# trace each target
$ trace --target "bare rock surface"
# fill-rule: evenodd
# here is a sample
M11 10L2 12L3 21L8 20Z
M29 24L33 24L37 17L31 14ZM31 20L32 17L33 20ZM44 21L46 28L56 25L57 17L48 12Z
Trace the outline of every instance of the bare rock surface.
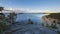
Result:
M49 29L45 27L42 27L41 25L29 24L27 25L20 25L12 26L10 30L7 30L11 32L8 32L8 34L10 33L11 34L58 34L56 32ZM6 33L6 32L5 31L5 33Z

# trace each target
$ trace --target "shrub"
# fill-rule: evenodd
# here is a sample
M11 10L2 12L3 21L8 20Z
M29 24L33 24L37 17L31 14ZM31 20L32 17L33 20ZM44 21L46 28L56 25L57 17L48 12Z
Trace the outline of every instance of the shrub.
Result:
M4 10L4 7L0 7L0 11Z
M31 23L32 24L33 24L32 20Z
M28 19L28 24L33 24L33 21L30 20L32 19Z
M9 26L5 23L1 22L3 23L0 23L0 27L4 30L10 29L9 28Z
M52 23L50 27L54 29L57 29L56 23L54 26Z
M44 26L44 23L42 23L42 26Z
M0 33L4 32L3 31L0 27Z

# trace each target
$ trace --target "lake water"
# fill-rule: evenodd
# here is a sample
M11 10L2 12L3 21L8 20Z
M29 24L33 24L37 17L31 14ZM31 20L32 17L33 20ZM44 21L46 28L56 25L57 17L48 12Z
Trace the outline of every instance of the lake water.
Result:
M19 22L24 21L24 23L27 23L28 21L28 19L30 19L35 23L39 24L42 23L42 16L49 15L47 14L38 14L28 13L18 14L17 12L17 17L16 21ZM7 13L6 16L8 15Z
M42 23L42 16L49 15L47 14L32 14L27 13L23 14L18 14L17 17L17 21L24 21L26 24L29 18L33 21L33 22L38 24Z

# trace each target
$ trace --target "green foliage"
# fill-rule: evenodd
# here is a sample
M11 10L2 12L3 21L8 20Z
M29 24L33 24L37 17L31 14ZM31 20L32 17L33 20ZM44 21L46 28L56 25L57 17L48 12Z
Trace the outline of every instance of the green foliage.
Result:
M44 23L42 23L42 26L44 26Z
M4 10L4 7L0 7L0 11Z
M3 31L0 27L0 33L4 32Z
M9 27L7 24L6 18L4 14L2 13L0 13L0 33L10 28Z
M33 21L30 20L32 19L28 19L28 24L33 24Z
M0 27L4 30L10 29L9 28L9 27L5 22L1 22L0 25Z
M17 14L13 12L14 13L10 13L8 16L8 22L13 23L16 21Z
M32 20L31 23L32 24L33 24Z
M3 20L5 19L5 15L2 13L0 13L0 20L4 21Z
M58 29L57 28L56 24L51 24L51 26L50 27L54 29Z
M60 20L60 13L51 13L51 14L47 16L49 17Z

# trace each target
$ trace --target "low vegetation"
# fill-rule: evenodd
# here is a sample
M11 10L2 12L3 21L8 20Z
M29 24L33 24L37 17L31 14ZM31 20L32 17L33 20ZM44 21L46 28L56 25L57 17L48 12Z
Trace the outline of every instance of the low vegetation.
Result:
M0 7L0 11L4 10L4 7Z
M33 24L33 21L30 20L32 19L28 19L28 24Z
M0 14L0 33L8 29L9 29L9 23L12 24L14 24L16 21L16 15L17 17L16 13L12 12L14 13L9 13L9 14L6 18L5 13L1 13ZM4 9L4 7L0 7L0 12L2 12Z
M43 26L44 26L44 23L40 24Z
M4 14L3 13L0 13L0 33L1 33L6 30L10 28L9 27L7 24L6 18ZM1 11L5 8L1 7L0 7L0 11L3 12Z
M7 19L9 23L14 24L16 21L17 14L13 12L11 14L10 12Z
M50 27L54 29L57 29L56 23L55 25L53 24L52 23Z
M60 13L51 13L51 14L46 17L48 17L60 20Z

